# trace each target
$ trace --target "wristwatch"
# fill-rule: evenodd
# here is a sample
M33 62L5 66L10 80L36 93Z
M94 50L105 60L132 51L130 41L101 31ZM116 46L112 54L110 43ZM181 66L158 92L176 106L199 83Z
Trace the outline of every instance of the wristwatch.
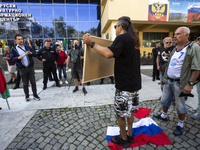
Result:
M93 40L90 44L90 45L92 49L95 44L95 42Z
M188 85L194 86L196 84L192 81L187 82L190 84Z

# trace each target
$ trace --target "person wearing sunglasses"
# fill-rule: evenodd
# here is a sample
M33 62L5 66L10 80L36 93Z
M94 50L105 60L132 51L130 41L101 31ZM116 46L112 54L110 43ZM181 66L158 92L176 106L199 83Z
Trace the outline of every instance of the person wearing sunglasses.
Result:
M119 18L115 26L116 37L112 45L108 47L104 47L92 41L90 34L85 34L83 37L83 41L88 45L90 45L93 49L106 58L110 58L114 57L115 59L114 73L115 79L115 85L116 89L114 103L114 108L117 118L118 123L120 130L120 136L111 136L111 141L115 144L120 145L124 147L129 147L129 143L134 143L132 132L132 127L134 118L133 117L133 111L135 111L139 102L137 91L141 89L141 85L140 62L140 44L138 35L133 26L129 17L124 16ZM128 124L128 129L126 132L126 119Z
M159 49L157 57L157 68L160 72L161 89L162 92L163 90L163 84L162 84L164 72L165 72L165 69L167 65L171 51L174 49L174 46L172 46L172 38L170 37L165 37L163 41L164 45L165 46L161 46Z

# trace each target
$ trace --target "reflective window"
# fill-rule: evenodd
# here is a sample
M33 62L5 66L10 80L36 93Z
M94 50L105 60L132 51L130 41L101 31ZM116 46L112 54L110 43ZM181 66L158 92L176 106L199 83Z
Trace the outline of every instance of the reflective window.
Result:
M65 21L65 6L61 5L55 5L54 8L54 20L57 21Z
M22 14L27 14L28 13L28 9L27 5L17 5L17 9L21 9L22 10Z
M96 4L100 5L100 0L90 0L91 5L92 4Z
M18 4L27 3L27 0L15 0L15 4Z
M14 35L18 33L18 26L17 22L6 22L5 25L7 37L7 39L14 39Z
M68 22L67 25L67 31L68 37L78 37L78 26L77 22Z
M94 36L98 36L97 33L100 28L100 23L98 22L94 23L90 23L90 34Z
M66 23L64 22L55 22L55 30L56 38L62 38L66 37Z
M90 33L90 26L89 22L79 22L79 37L81 37L86 33Z
M161 42L162 44L162 40L169 35L167 34L169 33L158 33L148 32L144 32L143 35L143 47L155 47L155 43L157 42Z
M77 6L74 6L66 5L67 21L77 21Z
M41 18L41 12L40 5L29 5L29 14L33 14L32 15L33 20L31 21L42 21Z
M45 21L53 21L53 12L52 5L41 5L42 11L42 20Z
M19 22L18 24L18 28L19 34L23 35L23 37L25 37L29 36L30 38L30 31L31 23Z
M53 22L48 22L50 23L43 23L43 30L44 38L49 38L47 37L54 38L54 27Z
M78 6L78 20L81 21L89 21L89 6Z
M99 21L97 18L97 6L90 6L90 21Z
M4 27L4 23L0 23L0 39L5 38L6 38L6 32Z
M31 28L32 38L42 38L42 24L38 22L34 22L31 24Z

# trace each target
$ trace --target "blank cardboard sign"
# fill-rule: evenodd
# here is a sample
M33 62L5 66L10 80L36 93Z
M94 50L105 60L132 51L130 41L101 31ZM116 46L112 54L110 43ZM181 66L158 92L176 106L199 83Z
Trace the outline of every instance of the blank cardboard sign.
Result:
M83 78L83 83L84 83L95 80L111 76L115 75L114 74L114 58L107 59L102 56L94 50L94 49L87 45L85 45L84 58ZM108 47L109 46L112 44L112 41L105 39L100 38L93 36L92 37L93 41L98 44L102 46Z

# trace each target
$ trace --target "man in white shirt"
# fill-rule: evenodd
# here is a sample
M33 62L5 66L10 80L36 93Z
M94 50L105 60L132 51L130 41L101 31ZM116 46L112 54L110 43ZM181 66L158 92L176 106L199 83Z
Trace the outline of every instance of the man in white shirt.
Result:
M167 66L164 74L164 78L163 80L165 84L164 85L161 102L162 108L162 113L160 114L154 114L153 116L156 118L166 121L168 121L167 113L168 109L170 106L173 98L175 97L175 105L178 115L179 120L176 128L173 133L175 135L182 135L183 131L184 122L187 110L186 108L185 101L185 96L189 96L189 95L196 80L200 72L200 48L196 43L192 42L191 43L188 39L190 33L190 29L186 27L179 27L175 32L174 38L176 43L178 44L172 52Z

